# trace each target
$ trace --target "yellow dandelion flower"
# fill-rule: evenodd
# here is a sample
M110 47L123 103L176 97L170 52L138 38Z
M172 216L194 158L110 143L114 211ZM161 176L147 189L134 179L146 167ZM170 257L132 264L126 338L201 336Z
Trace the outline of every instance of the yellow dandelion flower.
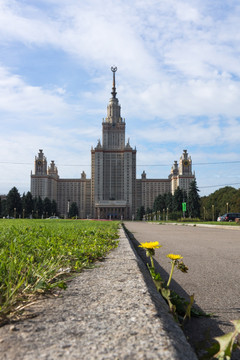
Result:
M181 255L177 254L167 254L169 255L165 255L172 260L179 260L183 258Z
M161 247L163 245L159 245L159 242L155 241L157 242L150 242L140 243L142 244L138 246L141 247L145 249L156 249Z

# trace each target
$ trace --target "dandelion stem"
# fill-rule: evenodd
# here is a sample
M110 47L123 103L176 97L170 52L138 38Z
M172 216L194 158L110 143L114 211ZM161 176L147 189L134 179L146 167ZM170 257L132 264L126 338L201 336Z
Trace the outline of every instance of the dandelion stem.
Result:
M155 268L153 258L154 257L150 256L151 266L153 268Z
M175 260L172 261L172 266L171 270L167 284L167 287L169 287L172 277L175 265Z

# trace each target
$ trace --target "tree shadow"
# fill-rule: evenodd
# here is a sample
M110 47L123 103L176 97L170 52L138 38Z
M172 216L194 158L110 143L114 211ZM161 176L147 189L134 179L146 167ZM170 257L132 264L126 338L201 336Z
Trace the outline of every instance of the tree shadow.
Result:
M186 321L182 329L184 334L187 340L190 344L194 350L198 358L202 358L206 354L206 350L215 342L214 337L222 336L224 333L219 326L220 324L229 325L227 322L221 321L218 317L213 314L209 314L210 316L191 317L191 319ZM131 245L137 254L141 258L147 269L147 264L151 265L150 264L150 259L146 256L146 252L143 248L139 247L140 243L139 243L131 232L125 228ZM189 301L189 296L192 294L188 294L173 278L171 284L171 289L175 291L179 295ZM154 260L155 270L160 274L164 281L168 281L169 273L165 271L155 259ZM232 360L240 360L240 350L238 349L232 353ZM146 284L149 289L149 277L143 274ZM194 302L194 307L200 312L204 313L204 311ZM233 330L230 328L229 332ZM153 299L154 302L157 299Z

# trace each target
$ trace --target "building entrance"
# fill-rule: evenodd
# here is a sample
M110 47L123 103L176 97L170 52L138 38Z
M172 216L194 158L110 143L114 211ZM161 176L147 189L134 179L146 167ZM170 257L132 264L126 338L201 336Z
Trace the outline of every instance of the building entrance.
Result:
M96 218L101 219L115 220L119 220L128 219L129 215L129 209L126 205L124 206L96 206L95 210L95 214Z

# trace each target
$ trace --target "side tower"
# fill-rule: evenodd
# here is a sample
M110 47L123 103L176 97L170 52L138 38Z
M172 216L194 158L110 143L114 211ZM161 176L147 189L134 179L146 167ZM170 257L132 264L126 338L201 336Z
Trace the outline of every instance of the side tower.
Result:
M47 161L46 157L45 157L42 149L40 149L38 155L39 156L35 156L34 167L35 171L35 175L47 175Z
M31 192L34 198L39 196L43 199L47 197L51 200L57 201L57 183L59 178L58 173L57 166L56 168L55 164L53 160L48 168L47 165L47 160L44 154L42 149L40 149L38 155L39 156L35 156L34 169L34 174L31 173Z
M171 191L173 195L178 186L181 190L185 190L188 194L190 183L195 179L195 175L196 174L192 173L192 162L191 158L188 154L187 150L183 150L183 153L181 157L180 156L179 166L176 160L173 166L172 165L171 174L170 173L169 177L171 180Z
M111 70L113 74L113 83L111 95L107 109L107 117L103 120L102 127L102 144L99 139L97 146L91 150L92 180L92 216L96 218L105 218L118 219L123 218L128 219L135 215L136 154L136 149L132 149L129 140L125 144L125 122L121 116L121 109L116 94L115 74L118 68L112 66Z

